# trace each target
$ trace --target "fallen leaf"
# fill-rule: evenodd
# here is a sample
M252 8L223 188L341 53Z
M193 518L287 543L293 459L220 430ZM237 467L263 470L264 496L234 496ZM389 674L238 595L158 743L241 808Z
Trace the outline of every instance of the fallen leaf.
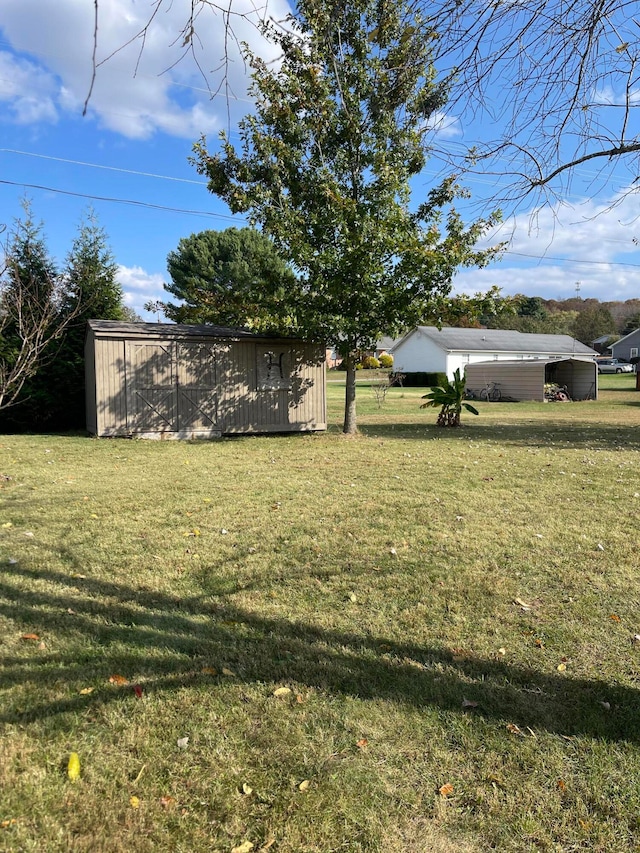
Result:
M502 656L506 655L506 648L502 647L498 649L498 654L500 654Z
M235 673L229 669L223 666L222 670L222 674L229 677L235 677Z
M17 820L14 818L10 819L3 820L0 824L0 828L7 828L17 823Z
M44 641L40 641L38 645L38 649L42 650L46 649L46 645Z
M298 789L302 792L306 792L309 788L310 784L310 780L304 780L298 785Z
M138 797L136 796L131 796L129 801L130 805L133 809L138 809L140 805L140 801Z
M160 799L160 804L164 809L168 809L174 807L176 802L175 798L168 796L162 796Z
M200 670L202 674L206 674L214 676L218 674L217 670L213 667L204 667Z
M243 783L242 788L242 793L248 796L248 795L252 794L253 790L247 783Z
M86 688L82 688L79 692L80 695L87 695L93 692L95 688L93 687L84 687Z
M78 755L76 752L72 752L69 757L67 768L67 773L68 777L71 781L75 781L79 778L81 770L80 760Z
M566 783L561 779L560 778L557 782L557 786L560 791L562 792L566 791Z
M470 709L478 707L478 703L474 701L468 700L465 698L463 698L462 705L463 708L470 708Z
M361 739L357 741L356 746L361 749L365 748L368 744L368 740L365 738L361 738Z
M7 522L2 524L2 528L5 529L9 529L13 527L13 525L11 522Z
M135 694L138 699L142 698L143 692L143 688L139 685L133 685L133 689Z
M542 639L538 638L534 640L536 647L540 648L544 648L544 644Z
M248 841L244 841L241 845L236 847L232 848L231 853L250 853L254 848L254 844Z
M600 551L604 551L605 549L604 547L600 542L597 546L596 550Z
M291 694L291 689L287 687L279 687L274 690L272 695L276 697L282 697Z
M28 633L30 634L26 634L22 635L21 639L23 640L32 641L36 641L40 640L40 636L38 634L32 633Z
M515 604L521 607L524 611L531 610L533 606L524 602L520 598L516 598L514 601Z
M438 788L440 794L444 799L454 793L454 789L453 784L447 783Z
M123 676L118 674L115 674L109 677L109 683L117 685L124 685L128 684L128 680Z
M609 702L605 701L601 701L599 704L606 710L609 711L611 708L611 706Z
M349 599L352 603L356 603L357 601L357 597L355 593L353 592L352 591L349 595Z
M296 698L296 703L299 704L303 704L305 700L304 701L304 697L300 694L297 694L295 698Z
M615 622L619 623L621 621L620 617L615 614L610 614L610 619Z
M189 738L190 737L187 736L177 739L177 746L182 749L186 749L188 747L189 739Z
M557 671L562 672L566 671L567 668L565 663L560 663L557 667Z
M512 723L508 723L506 726L507 731L511 733L511 734L523 736L523 733L517 725Z
M635 644L640 644L640 634L635 634L632 638L632 642Z

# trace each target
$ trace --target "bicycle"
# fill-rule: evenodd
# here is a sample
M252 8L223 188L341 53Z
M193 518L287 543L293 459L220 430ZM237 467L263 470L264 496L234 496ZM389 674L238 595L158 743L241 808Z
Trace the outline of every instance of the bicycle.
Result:
M487 401L496 402L501 399L501 392L499 388L499 384L495 382L489 382L480 392L480 399Z

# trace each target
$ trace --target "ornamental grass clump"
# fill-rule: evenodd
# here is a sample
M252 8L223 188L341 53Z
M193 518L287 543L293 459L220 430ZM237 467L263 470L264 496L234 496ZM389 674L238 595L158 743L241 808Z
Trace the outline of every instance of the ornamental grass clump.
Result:
M432 387L429 392L421 398L428 401L422 404L420 408L440 407L437 420L437 425L443 427L461 427L461 413L463 408L473 414L478 415L478 410L470 404L465 402L466 390L466 377L461 377L459 367L454 373L453 382L448 381L440 386Z

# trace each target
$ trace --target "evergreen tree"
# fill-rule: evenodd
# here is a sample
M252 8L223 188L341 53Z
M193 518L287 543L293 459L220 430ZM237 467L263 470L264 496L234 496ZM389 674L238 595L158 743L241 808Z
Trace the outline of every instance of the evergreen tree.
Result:
M16 221L5 252L4 268L0 282L0 409L3 413L3 424L7 417L7 412L25 398L25 389L38 369L46 360L51 345L62 334L64 323L61 318L61 286L56 266L48 252L41 225L34 222L29 201L24 201L25 219Z

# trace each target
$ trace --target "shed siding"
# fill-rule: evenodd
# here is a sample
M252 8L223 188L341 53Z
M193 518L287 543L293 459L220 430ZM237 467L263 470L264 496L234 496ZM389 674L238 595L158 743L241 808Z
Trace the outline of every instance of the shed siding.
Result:
M89 328L86 347L87 399L87 426L90 431L104 436L136 434L189 437L252 432L283 432L326 428L325 373L324 348L286 340L253 339L248 336L235 340L220 338L207 339L197 329L180 338L179 330L165 327L158 337L128 327L129 337L108 326L104 335L96 322L97 332Z
M112 435L126 430L127 417L126 398L124 341L113 339L95 339L95 348L96 419L99 435Z
M544 400L544 363L542 362L538 365L528 365L522 369L519 365L505 365L498 361L481 364L469 364L466 369L467 385L469 389L479 393L488 383L498 382L501 394L519 400Z

